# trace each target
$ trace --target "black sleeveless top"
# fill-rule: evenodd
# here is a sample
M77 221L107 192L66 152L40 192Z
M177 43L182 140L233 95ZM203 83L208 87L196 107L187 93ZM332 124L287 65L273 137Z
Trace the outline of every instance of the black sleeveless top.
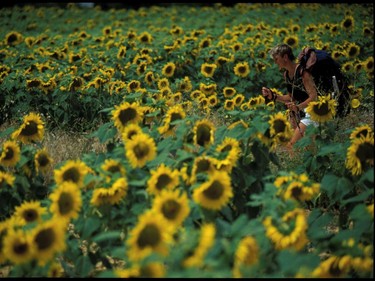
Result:
M285 81L288 92L291 93L293 100L295 100L299 103L300 103L306 100L309 96L305 89L302 78L302 74L300 70L300 65L298 65L296 70L295 75L291 80L289 77L289 75L288 71L285 71L284 74Z

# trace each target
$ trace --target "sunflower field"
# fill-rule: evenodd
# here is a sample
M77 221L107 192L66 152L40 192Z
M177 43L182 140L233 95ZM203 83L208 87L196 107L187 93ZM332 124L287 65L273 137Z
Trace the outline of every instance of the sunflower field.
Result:
M235 278L239 277L286 278L373 278L374 202L374 124L374 33L373 4L255 3L212 4L162 3L138 7L84 7L76 3L47 3L43 5L17 5L0 8L0 277L172 277ZM304 137L295 145L294 156L285 152L285 145L291 137L292 131L284 104L265 101L260 89L265 85L278 94L286 93L283 75L267 52L279 43L288 43L297 54L306 46L327 50L340 65L349 82L351 110L347 117L335 118L336 101L324 95L308 107L312 119L319 121L319 127L309 126ZM56 130L80 133L89 141L100 142L102 149L81 153L79 157L61 161L47 148L45 134Z

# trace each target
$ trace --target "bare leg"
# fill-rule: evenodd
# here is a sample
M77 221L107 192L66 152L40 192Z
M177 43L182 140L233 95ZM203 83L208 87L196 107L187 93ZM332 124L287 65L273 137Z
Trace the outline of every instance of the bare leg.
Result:
M291 156L293 156L293 145L299 140L303 137L307 126L300 122L299 124L299 128L295 128L294 133L291 139L287 145L287 148Z

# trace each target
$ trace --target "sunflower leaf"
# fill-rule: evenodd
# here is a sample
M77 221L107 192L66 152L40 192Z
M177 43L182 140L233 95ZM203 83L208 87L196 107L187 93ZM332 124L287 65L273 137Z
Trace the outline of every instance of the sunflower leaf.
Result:
M94 237L93 240L94 242L99 243L103 242L103 241L107 242L109 240L121 239L121 232L119 231L108 231L110 232L101 233Z

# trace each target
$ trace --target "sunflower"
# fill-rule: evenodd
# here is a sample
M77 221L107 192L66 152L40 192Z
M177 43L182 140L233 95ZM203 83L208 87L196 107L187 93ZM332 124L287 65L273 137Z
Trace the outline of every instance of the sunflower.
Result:
M356 57L360 54L360 46L359 46L355 43L349 43L346 49L346 51L347 57L348 57L352 59Z
M137 167L141 168L145 166L146 162L153 160L156 156L157 152L157 148L154 139L146 133L142 133L134 135L131 140L125 141L125 146L126 156L128 160L133 168L137 168Z
M370 135L374 133L372 128L368 125L367 124L359 126L358 126L354 128L350 135L350 140L353 140L361 137L362 136L367 137L365 136Z
M207 119L202 119L204 120L197 120L195 124L193 130L193 140L194 144L206 147L214 143L214 139L215 127L213 123Z
M186 267L202 267L204 264L204 259L208 252L211 248L213 245L215 241L216 229L214 224L212 223L205 223L201 226L200 231L200 236L197 245L193 251L192 254L183 260L183 266Z
M366 60L362 62L363 65L366 72L369 73L373 72L374 70L374 58L373 56L369 56Z
M283 42L288 45L292 48L297 48L298 44L299 44L299 40L297 35L289 35L284 38Z
M65 221L58 218L59 217L55 217L38 225L31 231L32 244L35 249L34 258L38 260L38 265L43 266L53 258L55 254L60 253L65 250L66 246L65 239L66 225Z
M354 17L350 15L346 15L344 19L341 21L340 26L341 26L343 30L348 31L350 31L354 29L354 23L355 25Z
M201 74L206 77L213 77L215 71L217 67L217 65L216 64L204 63L201 66Z
M286 188L283 192L283 198L286 200L290 199L299 201L300 202L313 200L312 199L319 193L320 189L320 184L318 183L314 183L310 185L307 185L301 182L297 181L292 181Z
M42 223L42 217L45 213L46 215L47 210L46 208L41 206L41 202L37 201L31 201L27 202L24 202L20 205L15 208L14 216L16 217L18 222L22 225L30 224L36 222L40 223L41 221Z
M357 138L351 140L351 144L347 151L346 163L345 164L346 168L350 170L353 175L359 175L369 167L374 165L374 138L373 134L368 134L365 136L361 136Z
M145 264L140 267L140 277L143 278L160 278L165 277L166 271L166 267L163 263L159 262L150 262L146 264Z
M45 174L51 169L52 169L53 160L50 156L46 149L47 148L44 148L37 151L34 157L34 161L35 167L37 173L42 172L40 173Z
M159 127L158 130L160 134L173 135L175 126L173 122L177 120L181 120L185 118L186 114L182 106L183 105L175 105L171 107L170 107L167 112L164 119L163 126Z
M249 127L249 126L243 119L239 119L241 120L235 121L231 124L228 126L228 130L232 130L233 129L239 125L240 125L245 129Z
M183 80L182 80L178 86L179 91L186 93L191 91L192 89L192 84L190 78L187 76L185 76Z
M229 137L225 137L221 144L217 145L216 151L220 153L224 153L226 155L225 158L227 160L235 167L236 163L240 156L241 152L240 143L237 139Z
M104 172L107 177L107 182L109 182L114 175L116 175L117 172L119 176L125 176L126 172L126 170L119 160L111 159L105 159L104 163L101 166L101 168Z
M131 80L127 85L127 89L128 93L130 93L137 92L141 87L141 82L137 80Z
M143 133L143 131L139 124L132 123L127 125L126 125L123 130L122 134L121 134L123 142L127 142L126 141L131 139L136 135Z
M201 90L197 89L195 90L190 93L190 98L193 100L198 100L206 96L204 94Z
M233 61L231 60L233 59L229 58L223 56L219 56L216 61L216 64L219 66L221 66L228 62Z
M176 65L172 62L168 62L162 69L162 74L167 77L172 77L174 74L176 69Z
M208 180L195 189L194 190L192 196L193 200L204 208L214 210L219 210L229 203L229 201L233 196L233 192L231 184L231 178L226 171L214 171L208 176Z
M64 275L64 269L60 262L54 261L50 264L47 274L47 277L56 278L65 276Z
M5 183L9 185L9 186L13 186L15 180L15 176L12 175L12 174L5 172L4 172L0 170L0 186L2 186L4 182Z
M14 46L19 44L23 42L23 38L22 34L16 31L11 31L5 35L4 44L8 46Z
M181 225L190 213L189 201L186 192L178 190L163 189L155 198L152 204L152 210L159 213L163 215L164 219L169 223L177 228Z
M79 160L73 161L75 160L69 160L59 169L55 169L54 172L54 178L57 185L59 185L63 183L64 182L71 182L75 184L80 187L83 187L84 183L84 178L86 175L90 170L89 168L83 161Z
M32 260L34 256L34 252L32 240L30 235L23 230L22 229L14 230L12 228L8 228L8 230L2 242L3 246L2 250L5 257L15 265L22 264L28 262Z
M273 224L275 221L270 215L263 220L263 224L266 229L266 236L273 242L276 249L280 250L292 248L298 251L302 249L308 242L306 234L307 228L307 219L304 210L297 208L293 210L288 212L282 217L280 222L276 226Z
M208 84L202 83L200 83L199 88L200 92L201 91L207 96L214 94L217 89L217 84L215 83Z
M132 261L139 261L143 259L153 253L160 254L164 256L168 254L168 247L172 240L172 234L173 228L166 221L163 217L162 214L149 211L146 211L145 213L139 216L137 223L131 231L130 229L129 237L126 243L129 250L128 252L128 258Z
M23 117L23 124L19 127L20 128L11 134L12 138L21 141L21 142L26 144L30 143L34 141L40 141L43 139L44 135L44 123L41 118L40 115L33 112L32 112Z
M170 83L168 79L169 78L164 77L162 78L160 78L157 82L158 89L161 90L165 88L170 88Z
M127 47L125 46L120 46L117 53L116 58L119 60L125 58L127 50Z
M317 278L339 278L348 277L351 263L350 257L348 256L338 257L340 256L338 256L333 255L328 258L320 263L320 264L312 273L312 277Z
M151 84L155 81L155 77L153 72L152 71L148 71L145 75L144 80L148 85L153 85Z
M150 177L147 182L147 190L149 194L158 195L160 195L161 191L164 190L173 190L179 183L179 172L177 169L173 169L167 166L163 163L155 169L150 171L151 176Z
M238 62L234 67L234 73L235 75L243 78L247 76L250 72L250 68L247 62Z
M0 155L0 163L2 166L9 167L13 167L19 162L21 155L21 150L19 146L16 141L10 140L9 140L5 142L4 143L2 147L2 151Z
M310 102L306 109L306 113L310 114L312 120L318 122L322 122L320 123L326 122L332 120L336 113L336 101L333 99L328 95L326 96L318 96L318 101L314 101Z
M111 111L112 115L112 119L114 122L114 124L121 133L127 125L130 124L137 124L142 121L143 117L143 111L139 103L137 102L130 103L126 102L124 102L118 106L115 106L115 109Z
M145 31L146 32L142 32L138 37L138 40L143 43L149 44L153 41L153 37L152 36L149 32Z
M82 206L82 201L80 188L74 183L70 182L64 182L57 186L57 188L48 196L51 201L50 212L60 219L68 221L77 218L79 213Z
M241 239L237 247L234 258L233 277L236 278L242 278L241 268L246 266L247 267L253 265L258 262L260 249L254 237L250 236L245 236L245 237Z
M277 137L281 135L286 141L290 139L291 138L293 133L292 130L291 125L286 116L286 115L281 112L277 112L276 114L271 115L269 120L268 122L270 126L270 134L272 138L273 138Z

